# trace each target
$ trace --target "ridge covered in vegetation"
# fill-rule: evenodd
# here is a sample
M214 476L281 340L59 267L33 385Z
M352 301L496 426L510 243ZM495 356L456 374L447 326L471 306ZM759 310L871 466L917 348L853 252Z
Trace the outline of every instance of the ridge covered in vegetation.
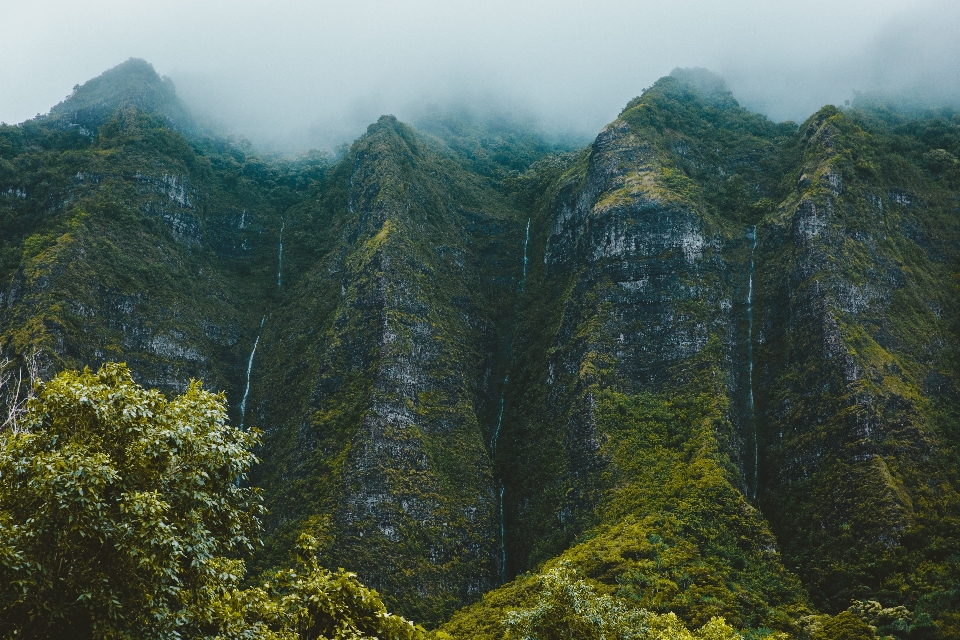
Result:
M585 149L560 148L512 121L433 112L414 127L385 115L338 158L312 154L295 160L259 157L245 143L204 135L167 81L143 61L131 60L80 87L48 115L0 131L0 349L15 359L43 349L42 375L123 361L138 384L172 395L191 393L190 378L226 395L228 417L242 432L263 429L248 482L262 489L264 546L246 560L245 590L284 567L345 568L381 594L384 607L453 637L562 637L561 626L587 637L840 637L951 638L960 634L959 358L960 332L960 114L947 110L914 113L863 100L844 110L826 106L801 125L772 122L739 106L718 78L702 70L677 70L634 99Z

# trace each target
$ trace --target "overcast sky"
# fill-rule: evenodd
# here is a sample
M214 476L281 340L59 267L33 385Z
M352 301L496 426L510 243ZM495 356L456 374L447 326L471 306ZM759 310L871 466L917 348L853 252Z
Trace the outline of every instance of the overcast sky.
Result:
M252 1L142 0L3 1L0 5L0 121L15 123L46 112L75 86L132 56L144 58L173 80L187 104L233 131L260 142L287 146L330 145L353 138L382 112L413 120L425 104L468 103L534 117L549 131L590 135L616 116L626 102L676 66L705 66L723 75L739 101L778 120L801 120L822 104L850 99L853 91L892 90L927 93L955 101L960 92L960 2L937 0L588 0L572 1L496 0L336 0Z

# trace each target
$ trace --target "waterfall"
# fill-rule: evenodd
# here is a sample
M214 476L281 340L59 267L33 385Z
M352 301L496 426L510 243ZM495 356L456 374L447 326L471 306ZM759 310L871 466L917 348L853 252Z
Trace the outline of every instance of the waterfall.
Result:
M503 499L504 487L502 479L496 475L495 467L495 477L499 485L499 500L498 504L500 531L500 572L501 584L505 583L507 575L506 566L505 520ZM505 403L505 395L509 380L509 375L506 375L503 380L499 403L496 425L491 436L489 448L489 453L491 460L495 459L499 435L503 419ZM523 247L522 276L518 284L518 291L523 293L529 264L528 249L530 234L531 219L528 218L525 231L525 237ZM508 353L512 353L512 337L508 342ZM516 330L516 319L514 319L514 330Z
M285 221L282 222L279 239L278 269L277 274L277 284L278 290L281 286L282 260L283 247L282 236L285 225Z
M528 246L530 235L530 228L531 220L529 217L526 227L525 239L523 249L522 277L521 279L519 288L520 292L524 291L526 276L527 276L528 260Z
M747 362L748 378L747 383L747 418L752 426L753 456L752 498L756 499L758 480L759 451L757 429L754 405L754 394L753 371L754 367L753 346L753 316L752 307L753 279L755 266L754 253L757 243L756 225L747 230L747 238L751 241L748 282L748 288L746 301L747 313Z
M505 392L509 379L509 375L506 375L503 381L503 386L499 402L499 406L497 422L496 426L491 438L490 447L490 454L492 458L495 455L499 434L502 423L505 399Z
M503 498L504 486L501 478L499 481L499 501L498 505L499 509L500 534L501 576L501 584L506 583L506 557L505 534L504 511ZM505 394L509 379L509 375L504 377L499 403L499 407L496 427L492 435L490 443L490 455L491 459L495 458L498 439L503 417L505 400Z
M500 534L501 557L500 572L501 584L506 583L506 558L505 535L504 512L504 504L503 500L504 488L502 481L500 481L499 488L499 512Z
M252 367L260 336L266 317L265 315L261 320L260 329L257 335L249 358L247 371L246 374L246 385L240 406L240 429L243 429L245 415L246 403L250 388Z

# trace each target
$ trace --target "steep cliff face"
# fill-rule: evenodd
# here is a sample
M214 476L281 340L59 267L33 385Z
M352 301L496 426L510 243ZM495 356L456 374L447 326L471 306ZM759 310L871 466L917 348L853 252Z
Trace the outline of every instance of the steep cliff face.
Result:
M95 366L106 360L126 361L139 382L169 392L179 392L191 377L228 394L233 418L241 425L267 428L261 480L272 508L272 546L263 554L262 566L285 555L295 534L307 528L328 544L319 551L326 565L349 567L386 593L394 607L426 623L442 621L455 608L499 583L503 572L498 486L488 459L507 360L516 286L521 276L524 222L500 182L508 169L542 153L539 143L523 140L489 160L476 145L476 127L460 134L461 153L386 116L335 167L267 164L220 140L187 138L174 128L185 112L172 91L145 63L133 60L84 85L44 118L3 129L3 278L3 347L9 354L44 348L48 368Z
M758 227L758 370L765 384L758 388L761 434L761 500L793 565L808 585L818 606L839 609L853 598L872 597L909 604L941 613L951 606L940 580L927 581L932 573L949 574L950 559L957 553L956 542L937 524L957 519L956 460L947 455L953 437L942 409L955 401L958 381L951 362L956 345L957 298L949 285L957 267L957 197L915 164L890 150L890 138L864 130L834 108L824 108L803 126L795 143L796 168L787 175L793 189L779 209Z
M699 625L720 614L741 630L800 632L799 619L815 609L836 614L855 598L911 607L917 627L949 637L960 629L956 538L960 439L960 260L960 117L945 114L911 118L880 110L824 108L801 127L774 124L739 107L717 78L699 70L674 72L633 101L585 150L554 154L538 136L498 123L430 116L420 132L385 115L338 161L266 162L225 141L200 136L171 88L145 62L132 60L83 86L48 115L0 132L0 348L12 355L43 347L49 370L126 360L139 383L176 393L194 376L227 393L234 421L266 431L255 481L265 490L269 543L254 562L263 570L284 560L299 532L314 535L322 563L355 571L397 612L436 625L467 604L444 628L462 637L502 637L504 611L535 602L533 572L567 561L604 594Z
M554 556L585 533L592 539L567 554L583 562L593 550L605 560L585 563L594 576L652 608L682 612L694 623L703 612L721 613L743 626L790 627L786 611L804 607L802 590L783 568L767 525L743 495L752 481L752 422L743 398L749 391L747 352L752 221L774 192L768 175L777 162L776 142L790 131L743 111L726 93L681 75L661 80L604 129L589 149L568 163L533 219L530 271L523 296L522 327L507 394L498 464L504 468L508 567L515 574ZM676 566L648 573L642 561L648 551L621 549L622 555L599 551L625 537L642 546L657 538L697 550ZM720 558L723 587L698 579L682 581L656 602L646 599L644 584L693 567L695 557ZM723 178L732 174L749 181L739 192ZM740 198L743 208L729 207L730 193ZM740 129L740 136L724 134L724 129Z
M506 478L508 553L513 573L533 567L577 540L583 540L560 555L611 594L655 610L673 610L694 625L704 611L722 614L738 626L779 628L793 634L809 593L821 611L840 612L854 599L874 599L915 609L915 634L929 633L929 615L944 638L955 630L955 543L948 532L956 518L956 316L957 231L956 164L945 150L957 126L939 121L894 127L867 112L825 108L798 130L752 119L700 74L664 79L635 101L579 157L540 172L552 175L534 218L532 275L525 292L521 352L513 363L514 395L507 394L503 452L497 456ZM456 615L445 628L458 637L501 637L505 609L533 606L532 578L523 577ZM707 573L697 574L700 558L720 559ZM754 507L762 507L783 549L782 558L766 521ZM658 545L691 552L667 559Z
M456 608L499 583L498 493L489 459L491 402L502 311L509 306L520 264L486 258L519 249L523 231L508 200L457 165L448 150L390 117L384 117L361 138L331 173L326 188L332 195L319 204L337 237L316 276L294 284L293 297L333 297L326 312L305 318L285 316L263 342L265 366L283 368L292 355L279 341L286 332L312 332L315 337L306 348L314 363L308 402L280 424L265 406L263 423L269 426L265 487L278 496L272 510L290 519L284 531L312 525L327 545L322 551L331 563L351 567L406 614L427 622L443 620ZM256 388L253 397L272 405L273 386ZM318 328L307 326L320 318L327 318Z
M168 391L182 391L191 377L203 379L211 388L228 391L231 401L238 402L245 337L256 322L254 308L264 304L257 296L258 280L266 276L259 267L265 245L270 244L275 210L262 187L245 178L243 158L193 147L178 133L169 129L164 114L140 111L121 97L139 85L144 69L127 63L79 89L75 95L115 111L87 123L87 134L79 134L53 115L3 130L5 153L0 217L4 225L3 243L2 342L7 350L22 352L43 347L51 368L93 366L105 361L128 361L141 383ZM53 113L72 112L74 97L61 104Z

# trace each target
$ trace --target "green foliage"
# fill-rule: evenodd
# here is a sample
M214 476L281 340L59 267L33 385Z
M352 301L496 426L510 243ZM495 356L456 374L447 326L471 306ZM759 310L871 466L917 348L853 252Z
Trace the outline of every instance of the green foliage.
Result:
M913 614L903 606L889 607L885 608L878 601L855 601L848 611L854 614L871 627L877 635L883 638L923 638L936 637L937 628L928 614L922 612Z
M787 141L795 128L790 123L776 124L761 116L741 108L719 78L703 69L677 69L628 104L618 119L628 123L644 143L655 145L658 179L668 193L676 194L707 212L745 224L754 224L773 209L778 198L777 176L781 163L779 147Z
M65 100L53 108L48 116L41 118L41 122L53 124L57 128L79 130L81 135L91 135L119 111L130 109L143 113L154 114L172 127L184 132L194 132L196 127L189 112L176 95L172 81L166 77L161 78L150 64L142 59L130 58L125 62L74 88L74 92Z
M1 130L0 139L10 171L0 164L0 279L16 303L0 310L0 349L21 354L43 345L53 368L95 366L104 361L121 360L167 393L183 391L182 381L193 377L227 393L234 411L245 386L240 361L247 357L261 320L277 295L279 229L285 225L285 270L294 275L314 260L321 235L308 214L296 210L283 219L284 212L301 204L326 169L325 159L316 155L291 161L253 156L226 139L189 138L170 127L173 91L143 61L133 61L115 74L109 73L67 101L55 114ZM73 114L71 107L97 109L115 106L97 114L98 127L81 134L61 120ZM76 141L62 139L70 131Z
M548 153L562 152L582 146L571 141L552 144L530 123L521 122L505 114L475 112L467 108L446 111L432 110L422 115L414 124L421 131L438 136L454 154L458 156L465 165L478 174L490 177L497 181L515 177Z
M727 428L723 423L724 401L703 389L700 394L676 395L644 393L631 396L610 390L598 392L595 413L600 438L605 441L608 464L601 480L603 498L597 510L598 521L577 543L546 564L545 572L564 576L575 570L608 602L648 612L650 616L672 616L680 626L702 627L715 618L723 618L752 637L799 632L795 621L810 612L800 583L783 567L772 536L762 518L731 483L733 473L727 468L715 435ZM498 638L510 618L507 612L521 605L528 607L541 588L540 577L520 576L513 582L489 594L479 602L458 612L443 629L455 637L472 637L469 630L476 629L476 637Z
M722 396L708 393L709 386L698 394L682 395L639 394L631 397L610 390L599 396L597 425L607 437L610 463L607 469L607 498L601 502L601 523L624 523L586 542L579 554L584 571L618 583L618 594L637 600L640 606L662 613L671 611L692 624L703 624L712 616L724 616L740 628L770 627L790 630L795 612L802 611L804 598L799 583L782 568L773 538L759 514L733 485L737 478L727 464L717 436L730 428L724 424L725 402Z
M957 342L957 300L944 285L955 280L957 225L955 192L930 162L949 158L932 150L946 149L952 128L923 118L906 120L857 109L846 113L827 106L804 123L794 142L790 190L779 211L761 224L756 306L764 310L764 344L757 350L757 369L768 382L757 389L763 459L767 460L761 503L783 547L786 564L804 580L817 607L835 613L856 598L901 604L942 622L941 637L951 637L958 576L953 559L960 551L955 537L947 533L960 519L960 500L948 406L955 403L960 377L950 362Z
M520 576L456 615L444 629L461 637L501 637L510 610L516 635L564 615L585 634L616 636L614 620L641 614L701 629L720 616L749 638L797 632L811 601L831 615L859 599L848 615L808 617L833 635L864 632L850 615L894 638L948 638L960 635L959 498L960 301L956 193L960 183L960 114L859 101L848 111L826 106L801 127L775 123L741 108L718 78L702 70L677 70L632 101L589 149L564 154L526 127L505 119L434 113L422 120L428 136L385 116L334 164L318 154L292 161L256 156L244 141L198 136L171 86L142 61L132 60L80 88L48 116L0 130L0 348L12 355L44 346L50 370L125 359L138 378L178 394L194 376L239 404L252 345L259 339L246 422L269 424L257 477L274 512L266 522L270 543L253 561L260 585L244 580L243 549L220 539L206 564L174 566L169 546L191 528L182 522L153 542L142 533L174 512L156 486L135 485L127 503L113 495L134 445L103 453L74 433L43 445L40 429L4 441L57 459L22 495L62 479L53 496L76 506L92 491L115 530L129 517L131 534L86 533L92 516L49 525L54 501L45 501L45 540L11 537L9 572L45 566L6 582L68 599L71 613L43 618L55 627L106 606L119 626L142 609L193 624L184 635L374 635L388 633L386 606L435 624L497 582L500 506L506 526L507 574ZM119 585L107 581L82 602L68 590L100 570L93 540L130 565L133 545L158 547L141 557L161 568ZM747 226L756 225L755 292L756 411L745 408ZM88 555L65 573L53 569L42 545L61 543ZM559 557L580 573L547 590ZM337 566L348 566L383 590L386 608L374 594ZM172 575L186 586L149 593L145 584ZM748 496L756 441L761 475L756 501ZM530 232L524 287L518 286L527 220ZM283 228L283 287L277 281Z
M298 404L282 409L282 423L266 437L261 480L270 493L270 510L282 515L267 559L277 564L301 531L317 536L324 565L353 567L365 581L375 582L390 607L428 624L439 624L458 606L495 583L495 506L488 489L492 481L487 448L493 403L479 384L489 363L485 348L496 341L510 311L510 292L519 276L523 232L512 197L498 189L495 178L467 171L457 153L432 136L423 135L389 117L382 117L327 174L314 214L329 221L330 251L298 282L291 284L291 304L274 315L278 334L305 338L306 372L292 383L303 388ZM264 379L277 382L289 375L289 350L264 351ZM274 382L263 386L268 403L285 384ZM411 385L397 377L424 382Z
M729 311L747 292L731 271L747 268L744 223L758 222L778 198L779 145L795 131L792 125L779 126L742 109L703 78L665 78L629 105L591 149L563 167L534 166L554 180L538 205L531 238L534 255L555 254L533 262L521 317L521 331L506 399L504 449L498 462L506 480L508 551L513 572L529 570L559 554L609 592L657 614L672 612L687 624L701 626L714 616L724 616L736 627L761 635L762 629L795 632L795 618L807 612L803 587L784 567L764 518L743 496L742 424L733 424L743 410L731 390L737 381L738 317ZM472 621L496 635L494 619L526 593L527 586L515 585L460 613L445 629L463 634ZM678 229L705 243L696 256L680 253ZM679 333L691 342L672 342Z
M258 592L266 595L276 608L271 611L271 626L302 640L321 638L335 640L349 640L367 638L378 638L382 640L414 640L424 637L424 631L401 617L388 613L376 592L365 587L358 581L355 574L343 571L331 572L319 566L315 553L318 543L304 534L298 542L299 560L297 567L274 572Z
M923 639L950 636L938 636L938 630L928 614L922 613L913 614L902 606L884 608L878 601L855 601L848 609L836 615L821 614L802 617L799 621L805 637L811 640L829 640L850 638L872 640L879 638L891 640Z
M721 618L713 618L694 633L690 632L674 614L659 615L633 607L626 601L598 593L594 587L579 577L567 563L559 563L552 569L536 577L535 586L538 596L533 608L508 612L506 621L507 637L519 640L712 640L742 640L740 636Z
M811 635L811 640L875 640L873 629L860 618L853 613L845 611L835 616L827 617Z
M228 426L223 396L206 392L194 381L183 395L169 401L156 391L145 391L133 382L125 365L106 364L97 373L65 371L41 386L15 431L0 434L0 634L5 637L213 638L346 639L373 638L407 640L423 637L423 630L388 612L375 591L365 588L352 573L327 571L316 562L316 542L306 536L300 541L300 562L293 568L276 571L260 586L240 588L245 569L238 555L248 555L259 542L259 500L257 492L241 485L255 458L251 451L258 435Z
M97 373L65 371L41 387L21 421L21 430L0 434L0 584L0 633L42 637L74 630L77 636L121 637L137 631L159 639L198 625L212 605L230 556L251 551L259 538L258 499L254 491L239 485L255 459L250 450L257 438L227 425L224 398L206 392L194 382L181 397L168 401L156 391L145 391L133 382L124 365L105 365Z

